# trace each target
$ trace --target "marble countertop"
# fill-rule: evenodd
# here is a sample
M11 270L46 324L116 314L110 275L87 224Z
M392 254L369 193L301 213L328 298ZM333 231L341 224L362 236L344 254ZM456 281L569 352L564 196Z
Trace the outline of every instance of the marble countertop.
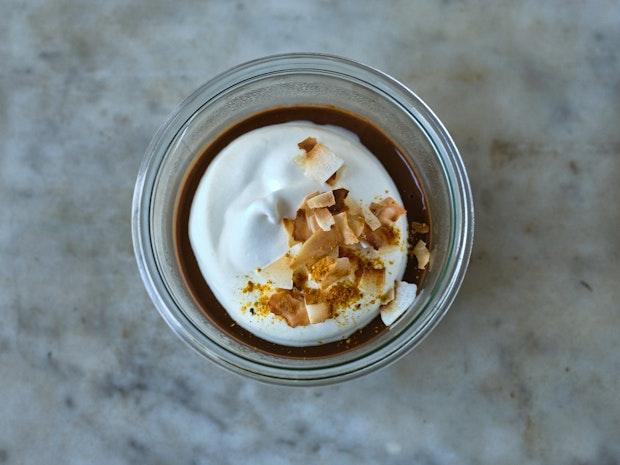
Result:
M6 0L0 16L0 252L0 464L286 464L614 464L620 462L620 9L618 2L344 1L140 1ZM433 107L455 137L469 170L477 206L476 242L468 275L452 310L420 348L384 371L334 387L291 389L263 385L226 372L195 355L177 340L151 305L139 279L130 241L130 204L137 168L151 135L181 100L207 79L239 62L271 53L302 50L342 54L380 68L411 86Z

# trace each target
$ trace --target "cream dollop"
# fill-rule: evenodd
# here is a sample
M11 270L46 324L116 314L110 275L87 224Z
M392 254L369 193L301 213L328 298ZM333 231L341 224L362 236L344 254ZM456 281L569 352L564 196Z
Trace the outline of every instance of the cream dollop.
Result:
M294 218L297 209L307 194L342 187L348 188L350 198L365 205L389 195L402 204L397 188L386 170L354 134L341 128L301 121L263 127L249 132L234 140L216 156L201 179L192 204L189 223L190 242L203 276L222 305L237 323L257 336L275 343L292 346L316 345L346 338L356 330L366 325L379 313L380 302L375 299L362 300L359 308L340 311L337 317L315 324L293 327L274 315L257 315L247 311L248 296L241 291L247 281L255 276L253 271L278 259L288 251L287 235L282 225L282 218ZM296 144L308 137L314 137L344 161L344 168L335 187L318 182L305 175L295 159L304 153ZM386 269L385 290L402 278L406 264L407 220L404 214L395 224L400 230L400 245L379 250Z

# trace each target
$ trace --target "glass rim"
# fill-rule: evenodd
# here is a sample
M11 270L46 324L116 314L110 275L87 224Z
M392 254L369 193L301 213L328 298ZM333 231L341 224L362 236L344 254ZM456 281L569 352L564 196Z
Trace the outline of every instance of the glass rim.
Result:
M240 374L244 374L261 381L291 385L327 384L357 377L393 362L417 346L431 331L447 312L463 280L471 253L474 228L473 198L466 170L457 148L447 130L427 104L405 85L379 70L352 60L332 55L315 53L289 53L268 56L240 64L212 78L187 97L156 132L147 149L139 170L132 203L132 235L135 254L140 274L148 294L160 314L176 335L193 349L223 367ZM442 167L442 176L449 187L453 229L446 263L441 272L434 292L416 317L394 337L356 358L322 367L281 367L251 360L220 345L208 337L179 309L172 308L175 301L168 291L152 248L150 233L151 229L150 206L157 174L170 146L193 116L213 99L249 80L264 77L271 73L302 73L312 72L342 75L361 80L387 96L412 118L425 133ZM413 326L424 315L424 319L418 329L412 333Z

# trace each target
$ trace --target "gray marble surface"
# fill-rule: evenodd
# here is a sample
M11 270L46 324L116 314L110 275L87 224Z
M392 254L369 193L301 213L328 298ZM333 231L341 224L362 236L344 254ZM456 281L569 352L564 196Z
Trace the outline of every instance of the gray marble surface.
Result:
M0 464L286 464L616 464L620 462L620 6L617 2L347 1L190 2L157 0L88 2L57 0L1 1L0 8L0 300ZM176 340L152 306L138 277L130 239L130 204L137 167L151 135L182 98L207 79L237 63L271 53L296 50L339 53L383 69L411 86L435 109L451 131L468 165L477 205L477 238L468 276L450 313L418 350L382 372L329 388L284 389L241 379L201 359Z

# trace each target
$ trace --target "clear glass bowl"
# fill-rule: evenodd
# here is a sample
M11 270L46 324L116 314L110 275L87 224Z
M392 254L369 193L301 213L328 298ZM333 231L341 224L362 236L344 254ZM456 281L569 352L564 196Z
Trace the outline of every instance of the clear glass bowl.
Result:
M317 54L288 54L262 58L236 67L212 79L187 98L155 135L148 148L137 178L132 206L132 230L135 254L144 284L157 309L174 332L194 350L223 367L259 380L290 385L326 384L353 378L387 365L414 348L437 324L449 308L463 279L469 258L473 239L473 206L471 190L463 162L453 141L441 122L421 99L402 84L378 70L340 57ZM306 360L286 358L261 353L237 342L214 326L195 304L181 278L174 253L172 229L175 201L181 181L189 165L206 143L232 124L263 109L296 104L329 104L360 114L377 124L404 150L414 166L427 197L432 221L433 248L431 262L424 286L411 309L397 322L366 344L345 353L326 358Z

